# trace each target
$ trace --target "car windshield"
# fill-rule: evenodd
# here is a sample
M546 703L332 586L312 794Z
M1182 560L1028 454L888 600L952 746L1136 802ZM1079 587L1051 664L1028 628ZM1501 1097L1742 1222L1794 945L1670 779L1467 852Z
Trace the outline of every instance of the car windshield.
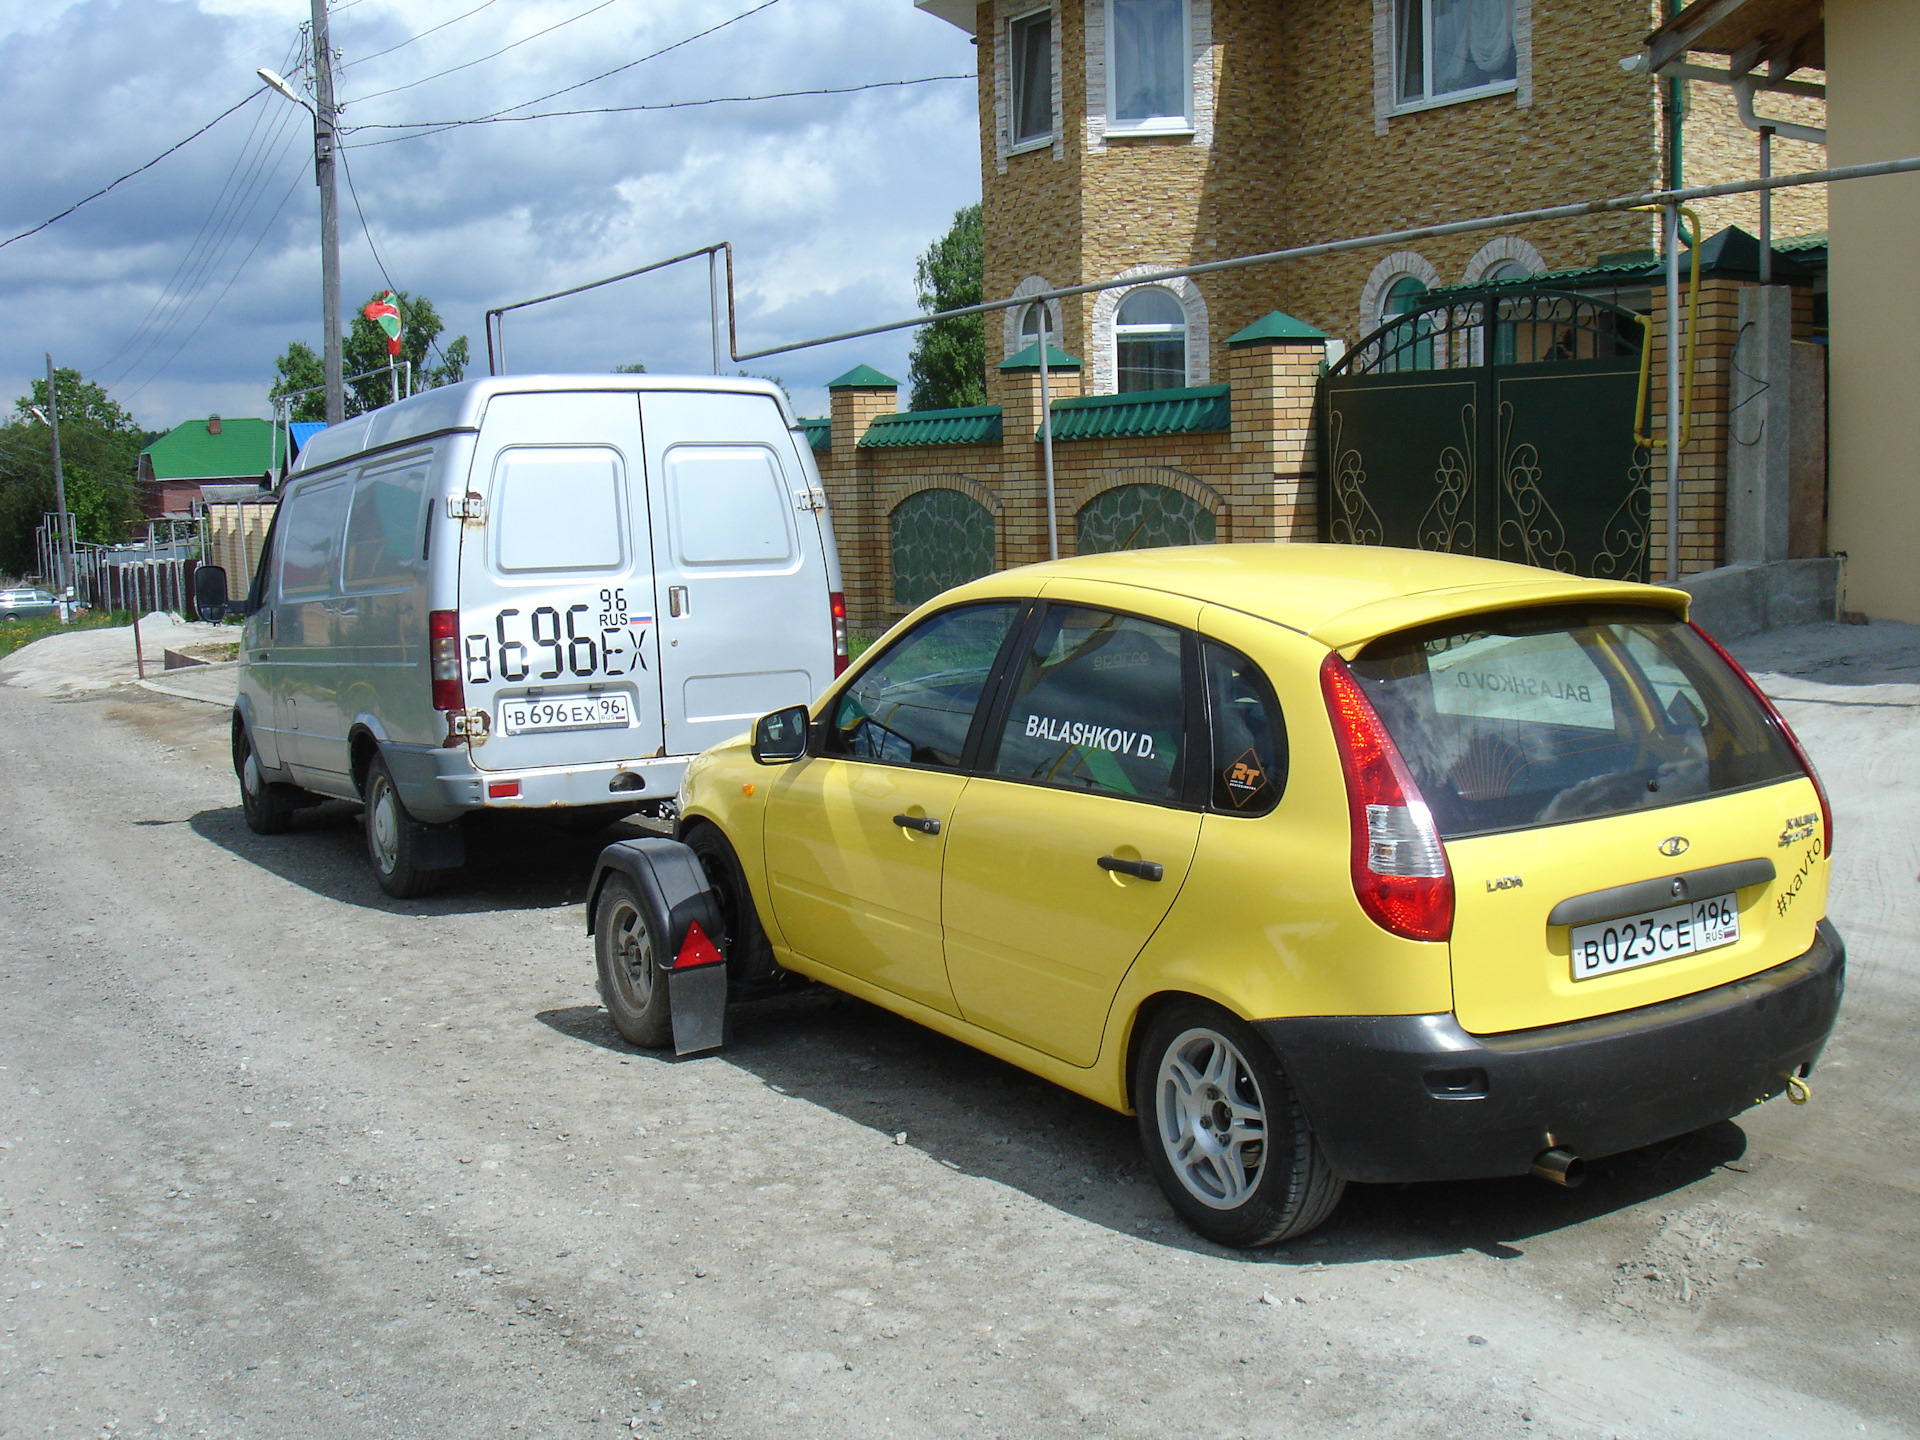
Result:
M1690 626L1661 611L1564 607L1465 620L1372 642L1350 666L1391 735L1446 839L1668 806L1801 774L1787 740L1738 677Z

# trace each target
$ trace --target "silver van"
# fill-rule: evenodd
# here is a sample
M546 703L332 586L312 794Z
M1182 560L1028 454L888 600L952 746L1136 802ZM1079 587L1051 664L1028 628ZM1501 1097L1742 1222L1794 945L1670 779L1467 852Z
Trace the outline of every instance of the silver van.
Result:
M846 665L845 611L832 532L812 452L777 386L748 379L618 375L492 377L430 391L315 434L286 483L248 599L231 741L246 819L259 834L283 832L299 807L330 797L364 803L369 857L381 887L396 897L422 894L465 857L459 817L484 808L613 816L647 810L668 818L687 759L777 708L810 700Z

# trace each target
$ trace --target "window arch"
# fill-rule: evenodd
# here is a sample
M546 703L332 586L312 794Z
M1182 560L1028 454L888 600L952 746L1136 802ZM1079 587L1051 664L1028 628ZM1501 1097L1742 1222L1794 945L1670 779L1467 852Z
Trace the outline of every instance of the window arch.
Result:
M1124 308L1128 324L1179 325L1183 331L1183 374L1162 381L1159 389L1209 384L1209 310L1206 297L1191 278L1176 277L1127 288L1106 289L1094 295L1088 314L1087 360L1090 366L1087 394L1112 394L1129 389L1144 389L1144 385L1121 385L1121 339L1150 339L1145 328L1124 337L1120 334L1121 312ZM1152 274L1181 262L1173 258L1162 262L1138 264L1110 278L1119 281ZM1131 300L1145 291L1156 291L1166 299L1150 298L1143 302L1147 310L1138 316ZM1173 331L1161 331L1161 339L1172 338Z
M1399 285L1403 299L1412 287L1400 286L1400 282L1409 279L1416 281L1427 290L1442 285L1442 278L1437 268L1421 253L1409 250L1389 254L1374 266L1361 290L1359 312L1360 333L1364 337L1399 312L1387 313L1386 306L1389 292Z
M1187 329L1185 312L1177 296L1161 286L1145 286L1126 292L1117 309L1114 326L1118 393L1125 393L1185 387L1187 374Z
M1038 302L1020 306L1010 306L999 312L1003 338L1004 358L1011 358L1033 343L1039 327ZM1065 350L1064 323L1065 314L1061 302L1056 299L1045 302L1051 341L1056 348ZM1049 288L1048 280L1038 275L1029 275L1014 287L1011 298L1017 299L1033 295Z
M994 517L987 507L958 489L935 486L904 497L890 515L894 602L910 608L952 587L993 572L996 564L996 530Z
M1169 486L1138 482L1107 489L1084 505L1077 515L1077 542L1080 555L1181 545L1213 544L1216 537L1216 517L1202 503Z

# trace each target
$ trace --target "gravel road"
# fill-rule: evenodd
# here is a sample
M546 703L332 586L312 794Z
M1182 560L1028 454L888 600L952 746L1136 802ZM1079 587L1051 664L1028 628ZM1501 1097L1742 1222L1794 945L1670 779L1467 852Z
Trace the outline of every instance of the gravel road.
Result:
M1324 1232L1275 1253L1239 1255L1200 1242L1171 1216L1143 1168L1132 1123L860 1003L817 992L743 1010L727 1052L682 1063L627 1050L596 1005L581 900L597 838L532 825L492 827L458 886L426 902L390 902L367 875L355 814L329 805L272 840L243 826L218 708L124 687L55 698L0 684L0 793L9 816L0 883L0 1436L477 1437L1254 1437L1341 1435L1804 1437L1919 1434L1920 961L1912 938L1920 917L1920 686L1803 678L1832 657L1816 636L1776 687L1822 766L1839 810L1837 918L1852 948L1852 991L1808 1108L1776 1102L1697 1135L1603 1164L1577 1193L1525 1181L1354 1189Z

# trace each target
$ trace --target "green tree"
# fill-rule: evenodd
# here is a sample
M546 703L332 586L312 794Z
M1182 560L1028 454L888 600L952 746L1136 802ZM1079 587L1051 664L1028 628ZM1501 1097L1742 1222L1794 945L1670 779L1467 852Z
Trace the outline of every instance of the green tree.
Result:
M933 322L919 328L909 364L910 407L915 410L961 407L985 404L985 317L975 315ZM984 250L982 207L976 203L956 212L951 228L920 257L915 270L921 308L930 313L979 304L983 300Z
M429 299L394 291L394 302L402 314L401 361L412 361L414 392L461 381L470 359L467 337L462 334L437 352L440 364L430 364L435 342L446 326ZM386 334L358 308L343 342L343 374L349 376L370 371L377 372L346 386L344 412L349 418L390 402L392 391L386 368L389 359ZM299 391L311 391L293 402L288 418L298 421L317 421L325 419L324 372L322 357L303 342L295 341L275 360L276 379L270 393L275 400ZM368 303L387 292L382 291L368 297Z
M122 541L139 515L135 486L139 453L158 436L140 429L129 414L96 383L85 381L77 369L59 368L54 374L68 510L74 512L77 539L100 544ZM47 381L35 379L29 395L19 398L13 412L0 422L0 569L23 574L36 566L35 529L57 506L47 414Z

